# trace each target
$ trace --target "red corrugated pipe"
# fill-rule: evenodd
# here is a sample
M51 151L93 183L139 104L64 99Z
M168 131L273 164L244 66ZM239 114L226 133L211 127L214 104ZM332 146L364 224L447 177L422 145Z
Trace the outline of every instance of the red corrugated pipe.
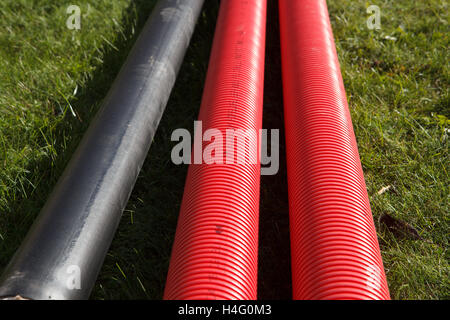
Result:
M259 156L259 134L249 140L251 145L244 151L248 156L256 156L257 161L252 164L250 160L240 164L191 164L189 167L170 263L164 295L164 299L256 299L257 289L258 228L259 208L260 163ZM249 129L257 133L262 124L262 112L266 13L266 0L222 0L199 117L204 131L217 128L225 137L227 129Z
M389 299L389 293L358 151L347 102L325 0L279 0L282 62L286 139L288 184L290 219L293 292L294 299Z

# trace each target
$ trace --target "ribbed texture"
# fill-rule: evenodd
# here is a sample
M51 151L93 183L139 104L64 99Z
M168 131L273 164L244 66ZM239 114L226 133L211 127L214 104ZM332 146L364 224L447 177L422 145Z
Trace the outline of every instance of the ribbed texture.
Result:
M259 153L259 136L255 135L245 153L256 158L256 163L232 164L191 164L189 168L172 253L164 295L164 299L256 299L257 287L258 226L260 170ZM226 129L250 129L257 133L262 124L262 111L266 10L266 0L222 0L219 14L199 118L203 123L203 130L214 128L222 132L225 146ZM210 143L204 143L204 147Z
M325 0L279 0L286 137L292 261L293 299L389 299L389 294L359 156L348 107Z

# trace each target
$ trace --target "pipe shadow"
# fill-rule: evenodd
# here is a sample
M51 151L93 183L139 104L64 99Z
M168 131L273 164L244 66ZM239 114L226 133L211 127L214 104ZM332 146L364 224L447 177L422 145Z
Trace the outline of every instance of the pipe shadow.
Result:
M279 147L280 163L279 170L276 175L261 176L259 244L258 285L258 299L267 300L274 300L279 299L286 300L292 298L290 253L289 222L286 163L283 102L279 29L278 0L268 0L267 16L264 99L263 129L279 129L280 135Z

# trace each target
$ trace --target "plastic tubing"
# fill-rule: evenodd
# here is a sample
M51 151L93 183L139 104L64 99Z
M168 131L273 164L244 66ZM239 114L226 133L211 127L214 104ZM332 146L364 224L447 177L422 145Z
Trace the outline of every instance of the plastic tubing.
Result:
M249 159L240 164L236 158L236 164L205 164L191 164L189 168L174 241L164 295L164 299L256 299L257 289L258 233L260 168L259 150L259 134L249 140L249 147L245 149L236 149L236 144L226 144L237 153L242 152L249 156L256 156L257 160L253 165ZM226 0L221 3L199 117L204 130L218 129L225 138L227 129L251 130L257 133L262 124L262 116L266 7L266 0ZM198 130L194 135L196 140L201 137Z
M341 74L325 0L279 0L279 7L285 120L290 226L293 291L293 299L390 299L372 215Z
M160 0L156 5L105 100L50 197L20 247L7 267L0 281L0 296L6 299L18 296L28 299L88 299L123 212L164 110L202 7L203 0Z

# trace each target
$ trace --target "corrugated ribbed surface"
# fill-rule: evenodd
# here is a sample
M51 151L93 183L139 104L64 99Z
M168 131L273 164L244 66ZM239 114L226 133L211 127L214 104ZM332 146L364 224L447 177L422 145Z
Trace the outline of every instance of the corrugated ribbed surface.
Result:
M289 195L293 284L293 298L298 299L390 299L377 238L350 116L325 0L279 0L283 76Z
M258 136L254 135L250 140L250 147L244 150L247 156L252 155L257 158L257 163L231 164L191 164L188 172L164 295L164 299L256 299L257 280L259 194L260 173ZM203 123L203 130L214 128L220 130L225 138L226 129L251 129L255 132L261 128L263 87L266 8L266 0L222 0L208 71L199 118Z

